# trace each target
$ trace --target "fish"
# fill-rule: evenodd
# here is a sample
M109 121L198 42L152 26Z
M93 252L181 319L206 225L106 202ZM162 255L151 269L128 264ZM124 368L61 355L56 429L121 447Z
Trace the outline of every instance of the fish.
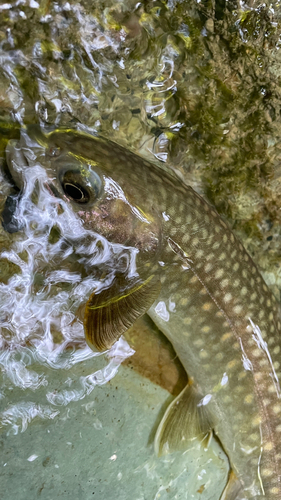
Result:
M155 453L159 455L187 449L194 438L198 437L204 444L217 438L228 457L230 468L228 480L220 500L281 500L281 402L280 379L281 322L279 304L264 281L256 265L237 237L213 207L166 165L159 165L112 141L84 130L64 129L44 130L35 125L23 127L20 139L9 142L6 149L6 158L9 171L21 193L24 189L23 172L32 156L46 170L48 192L69 205L86 230L93 231L112 243L134 250L134 264L128 266L124 260L107 263L113 274L103 287L93 290L85 306L84 327L86 341L92 349L102 351L108 349L146 312L171 343L188 376L188 383L166 410L155 435ZM12 212L7 209L3 224L9 226L9 216L15 231L15 222Z

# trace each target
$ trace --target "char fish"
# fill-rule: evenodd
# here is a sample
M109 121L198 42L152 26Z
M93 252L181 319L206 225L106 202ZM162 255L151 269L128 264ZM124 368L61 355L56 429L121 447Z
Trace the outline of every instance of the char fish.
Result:
M146 311L171 342L189 377L188 385L171 404L166 411L155 436L155 451L159 454L186 449L193 437L198 436L204 440L215 434L228 456L231 470L221 500L248 499L281 500L281 413L280 368L281 330L279 305L265 283L252 259L237 238L214 208L166 167L162 168L110 141L87 133L73 130L57 130L46 133L33 125L22 130L21 140L10 142L7 148L7 163L18 188L23 189L23 171L29 163L30 151L35 146L37 161L48 173L48 188L53 195L68 202L85 228L96 232L111 242L135 249L135 273L129 272L126 266L117 266L113 280L97 293L93 291L86 305L84 320L85 336L89 345L100 350L107 349Z

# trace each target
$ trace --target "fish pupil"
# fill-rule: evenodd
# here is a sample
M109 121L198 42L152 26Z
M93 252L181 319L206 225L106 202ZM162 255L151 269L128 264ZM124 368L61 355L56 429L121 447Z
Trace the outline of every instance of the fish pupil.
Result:
M63 184L63 188L66 195L70 198L79 203L85 203L88 201L89 197L87 193L83 187L79 185L66 182L66 183Z

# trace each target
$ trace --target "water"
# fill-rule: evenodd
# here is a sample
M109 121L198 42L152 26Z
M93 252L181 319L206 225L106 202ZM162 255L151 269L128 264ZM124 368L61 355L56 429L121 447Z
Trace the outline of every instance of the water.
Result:
M243 239L278 297L280 286L280 88L280 29L278 4L219 2L212 5L206 2L95 2L21 1L0 4L0 121L58 126L86 127L155 159L168 162L195 188L209 198L231 223ZM93 353L85 343L80 310L94 288L99 286L99 274L88 271L115 257L125 250L84 230L66 204L59 207L44 186L44 172L31 156L31 166L25 170L25 193L17 213L25 226L22 231L10 235L0 228L0 257L1 383L0 406L1 478L0 491L3 498L87 498L136 500L149 499L218 499L225 483L228 468L226 458L216 443L206 452L196 442L188 453L159 459L154 456L152 440L159 420L171 398L156 366L154 382L142 370L129 362L133 335L127 341L122 338L108 354ZM0 209L12 188L5 174L1 172ZM162 337L155 333L154 349L164 344ZM145 326L141 322L134 332L141 334ZM1 137L1 148L6 147L6 137ZM132 261L132 248L126 251Z

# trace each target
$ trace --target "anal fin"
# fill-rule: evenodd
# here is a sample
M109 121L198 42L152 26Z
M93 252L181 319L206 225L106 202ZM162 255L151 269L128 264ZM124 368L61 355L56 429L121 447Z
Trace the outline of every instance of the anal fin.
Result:
M178 396L172 402L167 409L161 421L156 433L154 445L156 454L159 455L179 450L186 450L189 445L188 441L197 437L206 442L206 438L211 432L215 422L210 409L207 404L207 400L200 395L193 384L188 384Z

